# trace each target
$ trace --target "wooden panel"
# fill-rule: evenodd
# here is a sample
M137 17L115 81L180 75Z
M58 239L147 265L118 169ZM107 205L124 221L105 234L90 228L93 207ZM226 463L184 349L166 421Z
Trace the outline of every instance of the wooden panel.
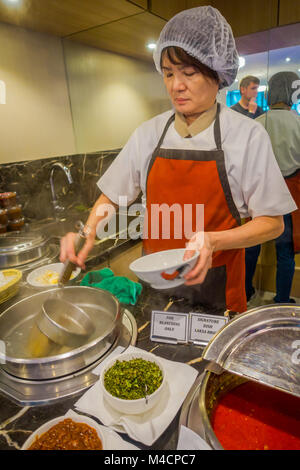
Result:
M107 23L125 17L142 12L141 8L125 0L57 0L22 0L21 4L5 4L0 1L0 22L13 24L40 32L44 32L60 36L66 36L85 29Z
M186 8L188 9L197 7L201 6L205 6L209 4L212 5L212 1L202 0L186 0Z
M147 10L148 6L148 0L126 0L130 3L137 5L146 10Z
M214 0L210 2L214 7L218 9L231 25L233 32L235 36L241 36L269 29L277 26L278 0L248 0L244 2L240 0Z
M168 20L176 14L181 11L186 9L187 7L187 0L152 0L151 3L151 11L155 14L167 20Z
M154 42L158 39L160 32L164 25L165 21L147 12L123 19L113 23L105 25L75 35L69 38L101 49L145 60L152 60L152 52L145 47L150 42Z
M291 0L280 0L279 22L279 25L283 25L295 23L300 22L300 3L299 1Z

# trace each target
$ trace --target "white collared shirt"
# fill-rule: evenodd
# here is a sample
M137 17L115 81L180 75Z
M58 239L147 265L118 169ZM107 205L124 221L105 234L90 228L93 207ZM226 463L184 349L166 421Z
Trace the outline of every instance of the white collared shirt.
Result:
M275 158L269 136L262 125L226 107L221 104L220 119L222 146L225 157L225 165L233 199L241 217L276 216L293 212L297 207L287 187ZM167 122L174 111L167 111L147 121L137 128L119 154L97 184L101 191L113 202L118 204L120 196L127 196L129 205L135 200L141 191L145 194L147 173L149 163ZM187 138L180 136L172 122L162 144L163 148L173 149L212 150L216 148L214 137L214 121L208 128L194 136Z

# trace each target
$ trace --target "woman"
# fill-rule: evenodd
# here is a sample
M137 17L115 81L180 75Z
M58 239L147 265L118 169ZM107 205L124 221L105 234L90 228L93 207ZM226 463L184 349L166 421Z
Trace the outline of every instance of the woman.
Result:
M143 240L145 254L166 249L187 247L185 257L191 256L196 247L201 251L196 266L186 275L185 291L198 292L195 301L222 310L229 309L238 312L246 311L244 248L272 239L280 235L283 229L282 215L297 209L285 184L273 154L269 138L263 127L217 103L216 98L219 89L232 84L236 76L239 62L231 27L217 10L209 6L183 11L170 20L162 30L154 56L156 68L162 75L174 109L160 115L141 125L133 134L114 162L98 182L102 194L94 206L87 223L90 234L85 246L76 257L73 248L74 234L68 234L61 242L61 262L68 258L81 266L93 244L97 225L101 218L96 214L102 204L108 203L117 206L119 196L126 195L130 203L134 201L141 190L146 197L147 211L146 227L151 234L151 209L156 205L167 204L169 208L176 204L183 208L188 204L192 209L188 216L194 222L197 204L204 204L204 232L198 233L191 240L175 237L176 228L173 220L171 240L152 237ZM241 218L251 216L253 221L241 226Z

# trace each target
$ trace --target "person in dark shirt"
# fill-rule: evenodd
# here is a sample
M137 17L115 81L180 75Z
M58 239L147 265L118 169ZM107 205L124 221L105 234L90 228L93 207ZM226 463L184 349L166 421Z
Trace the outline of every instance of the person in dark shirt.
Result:
M256 100L258 92L260 81L257 77L253 76L246 76L241 80L240 85L240 89L241 97L240 101L230 108L250 118L255 119L264 113L263 109L257 105Z

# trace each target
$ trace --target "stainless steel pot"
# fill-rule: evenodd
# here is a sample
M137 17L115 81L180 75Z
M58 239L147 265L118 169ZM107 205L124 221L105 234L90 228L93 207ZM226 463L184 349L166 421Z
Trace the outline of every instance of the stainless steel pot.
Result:
M188 427L198 434L214 449L219 450L223 450L222 446L215 434L211 424L211 420L214 410L220 399L230 391L242 383L246 382L246 379L224 371L220 376L209 371L205 371L196 381L193 388L190 393L189 398L185 403L183 407L180 419L180 424Z
M295 350L300 332L300 305L281 304L258 307L238 316L222 328L211 340L205 349L202 356L205 367L203 374L198 377L183 406L180 419L181 424L191 429L198 434L214 449L223 449L214 432L210 421L215 407L221 398L228 392L242 383L252 380L276 389L300 397L300 384L299 365L295 359Z
M0 237L0 267L1 269L24 265L35 261L45 256L49 253L50 247L48 238L37 232L32 234L28 233L19 235L8 234Z
M0 317L0 339L5 343L5 355L2 367L5 371L12 375L23 379L38 380L56 378L77 372L91 364L101 357L112 345L118 337L121 324L121 313L119 301L109 292L97 288L71 286L64 288L62 293L60 289L53 289L30 296L20 301L4 311ZM55 298L60 291L61 298L77 305L87 313L95 326L95 330L86 343L75 349L57 345L46 338L38 329L36 325L36 318L40 312L44 301L49 298Z

